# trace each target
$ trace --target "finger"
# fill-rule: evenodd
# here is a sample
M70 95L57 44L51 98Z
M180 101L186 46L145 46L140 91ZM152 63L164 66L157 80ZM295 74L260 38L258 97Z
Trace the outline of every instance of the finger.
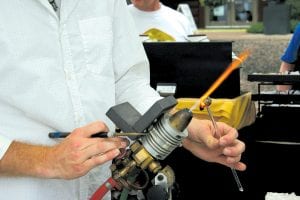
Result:
M238 132L235 130L237 129L231 128L226 130L224 129L223 135L220 139L220 145L222 146L226 146L232 144L238 137Z
M221 163L226 166L237 170L242 171L246 170L247 167L245 163L241 162L237 162L233 164L225 163Z
M236 141L234 142L233 146L228 146L223 149L223 154L227 156L233 157L241 155L245 150L245 144L242 142L238 140L234 140Z
M95 156L94 156L90 158L84 162L83 161L83 165L82 165L84 169L91 169L95 167L111 160L118 156L120 153L119 149L114 149L109 151L108 151L102 154Z
M242 163L244 162L239 162L235 164L234 164L233 168L240 171L245 171L247 167L246 164Z
M100 138L94 138L93 140L94 142L90 145L83 149L82 150L82 162L96 155L102 154L106 154L105 153L115 149L126 148L128 144L127 141L121 138L104 138L106 139Z
M217 149L215 148L219 147L219 140L212 135L208 134L209 135L205 135L207 136L203 138L202 141L208 148L213 149Z
M246 166L243 162L239 162L234 164L223 163L223 161L221 164L226 166L230 168L236 169L237 170L242 171L246 170L247 167Z
M209 161L214 161L215 158L216 157L211 154L207 152L209 151L213 151L214 153L212 154L218 155L222 154L222 150L216 148L212 150L212 149L207 148L206 144L202 143L197 143L188 139L185 139L183 142L183 146L187 149L194 155L204 160Z
M100 121L95 121L97 122L93 122L85 126L75 129L72 133L72 134L83 137L90 137L94 134L100 132L108 132L109 130L105 123Z
M225 166L236 169L237 170L242 171L246 170L246 165L242 162L238 161L233 163L229 162L228 161L228 157L224 156L220 156L217 160L216 162ZM236 159L239 160L240 160L240 158Z
M226 159L226 162L229 164L233 164L238 163L241 159L241 155L233 157L231 157L228 156Z

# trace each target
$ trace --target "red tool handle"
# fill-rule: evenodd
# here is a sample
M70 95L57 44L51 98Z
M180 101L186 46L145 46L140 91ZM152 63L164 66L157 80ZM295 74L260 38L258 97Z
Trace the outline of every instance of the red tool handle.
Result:
M117 182L111 177L99 187L93 195L90 200L101 200L105 195L105 194L117 185Z

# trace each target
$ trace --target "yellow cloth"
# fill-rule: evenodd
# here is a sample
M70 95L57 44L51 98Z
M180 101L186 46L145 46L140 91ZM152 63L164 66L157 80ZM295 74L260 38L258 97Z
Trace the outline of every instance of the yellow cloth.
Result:
M155 28L152 28L143 33L143 35L147 35L151 41L156 41L161 42L163 41L174 42L175 40L172 36L160 30Z
M255 104L251 100L251 93L249 92L232 99L222 98L211 98L212 102L210 106L211 111L216 121L224 122L231 126L237 128L235 129L240 129L253 123L254 123L256 116L256 111ZM193 98L178 98L178 103L175 108L175 110L179 110L185 108L191 108L195 103L199 101L199 99ZM202 110L196 107L193 111L194 117L202 119L209 119L209 117L206 109Z

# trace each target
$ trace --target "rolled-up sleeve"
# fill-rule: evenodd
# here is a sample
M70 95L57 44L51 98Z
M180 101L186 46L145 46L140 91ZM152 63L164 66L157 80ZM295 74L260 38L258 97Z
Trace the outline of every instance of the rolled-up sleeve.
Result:
M5 137L0 135L0 160L1 160L9 147L12 141L12 140L9 139Z
M119 9L115 17L114 26L116 26L115 30L122 30L122 32L118 31L114 32L114 39L115 37L113 54L114 62L114 68L116 83L116 103L128 102L131 104L142 114L150 108L157 100L161 98L157 92L150 86L150 73L149 62L145 51L141 41L140 40L133 20L128 10L124 8L125 1L118 1Z

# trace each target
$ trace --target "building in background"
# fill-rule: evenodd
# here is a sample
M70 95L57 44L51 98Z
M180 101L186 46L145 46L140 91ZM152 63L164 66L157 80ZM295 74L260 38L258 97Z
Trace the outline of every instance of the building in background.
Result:
M240 28L247 27L253 22L257 22L258 10L258 1L252 0L221 0L217 3L213 3L206 5L204 9L205 11L205 27L208 28L232 27L232 28L236 27Z
M185 3L189 4L195 20L196 24L199 28L246 28L254 23L263 21L263 11L265 6L272 3L276 4L280 4L285 2L285 0L192 0L188 1L184 0L160 0L165 4L176 9L179 3Z

